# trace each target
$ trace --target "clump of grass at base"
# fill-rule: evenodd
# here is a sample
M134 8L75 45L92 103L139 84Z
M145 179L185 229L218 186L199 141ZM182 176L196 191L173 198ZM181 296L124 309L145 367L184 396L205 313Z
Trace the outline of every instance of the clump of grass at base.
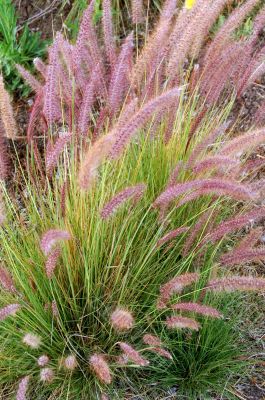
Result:
M234 101L234 93L218 108L213 100L223 93L220 87L209 100L201 97L201 89L195 76L189 81L186 69L178 78L183 85L176 86L176 79L163 80L156 69L161 62L148 57L157 55L154 46L148 47L142 62L133 52L133 36L129 35L116 58L111 50L117 46L111 33L111 5L107 1L104 16L105 46L102 50L95 38L92 6L85 11L77 43L71 46L59 33L49 51L48 65L38 64L44 78L43 84L33 81L37 94L29 122L26 166L17 167L15 181L10 192L2 181L3 200L0 231L2 268L0 272L1 283L0 338L3 345L0 354L0 386L10 388L7 396L11 395L15 382L19 397L36 396L43 398L53 396L59 399L96 399L134 387L134 392L143 392L143 378L149 377L165 356L168 364L183 358L176 376L185 376L189 360L196 360L187 378L196 392L207 391L207 387L218 390L215 381L225 379L222 370L207 374L217 361L205 356L207 341L212 344L213 359L220 349L220 341L214 338L218 326L227 336L229 331L221 319L222 307L215 300L218 292L265 290L264 278L223 274L227 265L264 257L264 251L258 244L257 231L250 231L242 249L242 242L228 252L223 244L229 234L263 217L265 210L259 203L263 195L244 178L248 151L264 140L264 131L250 132L230 140L228 116ZM232 373L235 353L231 352L231 358L223 356ZM175 369L170 367L164 380L170 383ZM88 72L89 62L97 59L96 68ZM44 139L39 147L36 131L41 131ZM77 64L74 55L86 60L87 64ZM234 213L239 201L243 212ZM197 385L199 375L204 378L201 387ZM166 57L162 77L169 65ZM154 72L146 78L146 69ZM173 26L176 21L166 14ZM176 62L175 48L171 61ZM188 346L189 337L195 340ZM160 23L165 23L163 12ZM188 360L183 355L184 349L188 355Z

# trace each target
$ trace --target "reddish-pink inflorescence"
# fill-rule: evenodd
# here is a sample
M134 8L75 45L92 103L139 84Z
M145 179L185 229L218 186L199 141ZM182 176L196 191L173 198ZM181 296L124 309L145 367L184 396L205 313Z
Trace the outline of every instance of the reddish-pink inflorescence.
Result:
M146 185L142 184L137 184L137 185L126 188L113 197L103 208L101 211L101 216L104 220L110 217L120 205L130 198L137 200L141 198L143 194L146 189Z
M89 362L90 366L93 371L100 381L106 384L110 384L112 380L112 377L110 369L104 355L98 354L94 354L90 357Z
M118 342L118 346L119 345L121 349L128 358L131 361L137 365L145 367L143 366L145 366L149 365L149 361L140 355L140 353L127 343L123 342Z
M175 238L181 234L187 232L189 229L189 227L182 227L178 228L169 232L164 236L160 239L159 239L157 243L157 247L158 247L169 241L174 238Z
M177 303L172 305L171 308L178 311L184 311L191 312L215 318L219 318L222 316L220 312L214 308L209 306L202 305L197 303L188 302L186 303Z
M55 268L58 260L61 254L61 250L59 247L55 247L57 248L52 249L47 258L45 265L45 269L47 277L50 279L53 277Z
M134 324L134 318L132 314L132 313L125 309L117 307L111 315L110 318L111 323L114 329L119 332L127 331L131 329L133 329L132 328Z
M53 229L49 230L43 234L40 245L41 249L46 256L48 256L52 250L54 245L59 241L65 240L69 240L71 239L71 235L65 230Z
M198 331L200 327L200 324L196 321L193 319L185 317L179 316L170 316L172 317L167 317L166 322L166 326L171 329L183 329L187 328L193 330Z
M189 285L195 282L199 279L199 274L197 273L186 273L172 279L160 287L160 295L158 300L157 307L158 309L165 308L172 295L176 293L181 293L184 288Z
M40 380L45 383L50 383L54 380L55 376L53 369L49 368L50 367L46 367L42 369L41 368L40 375Z
M16 291L15 285L12 277L10 272L5 268L4 267L0 267L0 284L4 290L11 293L15 293Z
M30 377L28 376L25 377L21 379L19 384L18 389L16 396L16 400L27 400L26 394L27 392L29 381Z
M10 316L14 316L21 307L21 305L19 304L10 304L0 309L0 321L1 321L5 319Z
M38 366L43 367L44 367L48 364L50 360L48 356L47 355L43 355L39 357L37 361L38 365Z
M265 278L259 278L248 276L232 276L224 278L210 280L207 284L205 288L209 291L218 292L226 291L224 292L245 291L265 291Z

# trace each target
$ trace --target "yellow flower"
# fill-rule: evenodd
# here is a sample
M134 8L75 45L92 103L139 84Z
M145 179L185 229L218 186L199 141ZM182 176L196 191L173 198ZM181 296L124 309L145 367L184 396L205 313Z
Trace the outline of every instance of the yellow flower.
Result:
M196 0L185 0L185 6L187 9L191 9L195 4Z

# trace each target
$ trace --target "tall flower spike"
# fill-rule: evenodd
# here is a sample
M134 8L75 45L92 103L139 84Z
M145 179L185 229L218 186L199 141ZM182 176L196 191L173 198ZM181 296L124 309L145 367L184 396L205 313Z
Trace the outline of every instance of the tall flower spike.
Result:
M162 343L160 339L156 336L149 334L145 334L143 337L143 342L148 345L153 347L149 348L148 350L160 355L161 356L166 358L172 360L172 357L170 353L162 347Z
M209 306L201 305L197 303L194 303L189 302L185 303L176 303L170 307L174 310L191 312L214 318L220 318L221 316L220 312L214 308Z
M249 151L260 144L264 143L265 139L265 128L262 128L257 130L245 133L231 140L222 147L219 154L222 155L231 155L238 154L239 152L240 155L247 151Z
M166 322L166 326L170 329L185 329L185 328L197 331L200 329L200 324L196 321L193 319L185 317L177 316L170 316L172 317L167 317Z
M52 249L47 258L45 265L45 269L48 279L50 279L53 277L55 268L56 268L56 265L59 259L61 254L61 250L60 247L55 247L57 248Z
M128 358L131 361L137 365L145 367L143 366L145 366L149 365L149 361L141 356L139 352L135 350L132 346L126 343L122 342L118 342L118 346L119 345L121 349Z
M203 241L202 244L209 242L214 243L221 239L226 235L231 233L245 226L251 222L257 222L261 220L261 219L265 217L265 207L260 207L240 215L235 215L237 216L228 219L218 225L218 227L207 235Z
M122 152L125 147L129 142L131 138L138 130L142 128L145 123L156 113L167 109L170 105L174 103L181 93L181 89L175 88L164 93L152 100L147 103L135 114L125 126L116 133L115 138L115 143L111 151L111 156L116 159Z
M25 376L27 377L22 378L19 384L18 389L16 396L16 400L27 400L26 395L28 387L30 377L29 376Z
M17 126L15 120L10 97L4 86L3 76L0 73L0 119L2 120L4 131L4 135L9 139L15 139L17 135Z
M41 249L46 256L50 253L53 248L53 247L58 241L65 240L70 240L71 236L68 231L64 230L54 229L50 229L45 233L43 234L40 245Z
M27 345L33 349L35 349L39 348L41 344L41 340L39 336L31 333L26 333L28 334L25 334L22 341L23 341L23 343Z
M158 300L157 307L159 309L165 308L172 295L176 293L181 293L184 288L195 282L199 279L199 274L197 273L186 273L172 279L165 284L161 286L160 291L160 295Z
M15 315L16 313L21 307L19 304L10 304L0 309L0 321L2 321L6 319L7 317Z
M186 193L191 190L203 190L208 193L215 193L219 195L226 195L232 198L238 199L253 200L255 196L247 185L218 178L210 178L206 179L200 179L178 184L167 189L155 200L154 205L155 207L159 207L170 204L174 200L181 195Z
M109 63L110 63L111 67L113 67L116 61L116 50L114 34L113 30L112 15L111 0L103 0L103 22L104 36L105 48Z
M265 291L265 278L257 278L249 276L231 276L223 278L211 280L206 284L206 290L216 292L220 292L224 291L226 292L243 291Z
M42 86L40 82L28 71L20 65L16 64L16 68L17 68L20 74L33 90L33 91L37 93L41 91L42 90Z
M111 77L110 85L109 90L109 100L108 98L111 113L114 114L119 110L121 105L124 100L124 95L129 86L129 71L130 63L129 63L132 58L133 52L133 34L131 33L126 39L123 45Z
M144 192L146 189L146 185L142 184L137 184L139 185L132 186L125 189L120 192L115 196L105 205L101 211L101 218L106 219L110 217L120 205L130 198L133 198L139 200L142 196Z
M93 184L96 180L98 172L98 169L109 153L115 141L115 136L111 133L103 136L92 145L87 152L81 165L78 177L79 186L84 190L90 189Z
M10 273L6 268L2 267L0 267L0 284L4 290L8 291L6 292L15 293L16 291L16 290L13 279Z
M116 308L116 309L111 315L110 320L113 327L116 331L121 332L127 331L131 329L133 329L132 328L134 324L134 319L132 313L124 309L120 308Z
M160 239L159 239L157 243L157 247L161 246L162 245L172 239L175 238L181 234L188 231L186 230L189 230L189 227L182 227L178 228L169 232L164 236Z
M110 384L112 380L111 372L108 364L103 355L99 354L94 354L90 357L89 362L90 366L93 371L100 381L106 384Z
M232 251L227 253L222 256L221 255L220 261L223 265L227 266L231 266L243 264L247 262L259 261L265 259L265 250L262 246L262 248L248 248Z
M132 20L134 24L139 24L143 22L144 18L143 0L131 0L132 4Z
M59 159L60 154L62 153L66 145L66 144L70 142L72 138L72 134L71 133L67 133L57 139L54 145L52 146L47 147L46 156L45 155L46 163L46 170L48 175L50 175L57 164Z

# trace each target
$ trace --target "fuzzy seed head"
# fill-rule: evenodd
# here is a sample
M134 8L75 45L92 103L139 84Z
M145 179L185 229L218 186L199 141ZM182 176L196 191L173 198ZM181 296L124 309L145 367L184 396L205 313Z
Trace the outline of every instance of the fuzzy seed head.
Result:
M4 320L5 319L10 316L14 316L16 313L21 307L19 304L10 304L0 309L0 321Z
M41 343L41 341L40 337L36 335L31 333L27 333L23 338L23 343L32 348L32 349L36 349L40 347Z
M200 327L200 324L196 321L190 318L178 316L170 316L172 317L167 317L166 322L167 327L170 329L185 329L185 328L193 330L198 331Z
M134 319L132 314L128 311L121 308L117 308L111 315L110 319L113 327L117 332L122 332L130 330L133 327L134 323Z
M143 366L145 366L149 365L149 361L141 356L139 352L135 350L132 346L128 344L123 342L120 342L118 343L121 349L128 358L131 361L137 365L145 367Z
M195 303L190 303L186 302L188 303L179 303L172 305L172 309L182 311L192 312L197 313L202 315L207 316L214 318L220 318L221 316L220 312L214 308L212 307L202 305Z
M75 370L77 366L77 362L76 357L75 355L70 355L66 357L63 362L63 366L68 370L70 371L74 371Z
M90 358L89 363L92 370L99 379L102 382L106 384L110 384L112 380L111 372L108 364L103 355L97 354L93 354Z
M30 377L29 376L25 376L27 377L22 378L19 384L18 389L16 396L16 400L27 400L26 398L26 394Z
M51 368L45 367L47 368L43 368L40 372L40 379L42 382L51 383L54 379L54 372Z
M46 366L49 362L50 360L48 356L47 355L43 355L39 357L37 362L38 364L38 366L42 367Z

